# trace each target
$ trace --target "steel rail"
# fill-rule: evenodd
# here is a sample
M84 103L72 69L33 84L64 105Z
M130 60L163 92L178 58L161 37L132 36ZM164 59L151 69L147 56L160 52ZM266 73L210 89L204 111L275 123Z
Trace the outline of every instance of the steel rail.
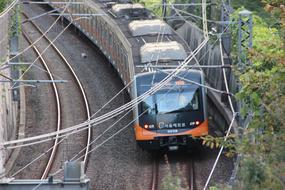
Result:
M158 186L159 174L159 157L156 155L155 155L153 160L152 169L152 177L151 190L157 190Z
M194 190L194 162L191 160L190 159L188 170L189 168L189 190Z
M22 32L24 37L27 40L34 50L39 57L42 64L46 70L50 79L53 81L54 79L53 75L52 75L50 70L46 62L35 45L28 36L24 29L23 30ZM60 135L56 135L56 136L51 154L50 153L49 159L46 166L41 178L42 179L46 178L49 172L55 156L56 154L57 149L58 145L58 136ZM57 131L60 130L61 126L61 111L60 100L58 90L56 85L55 82L52 82L53 90L55 95L57 111L57 125L56 129Z
M70 64L65 57L60 51L54 44L46 35L37 25L34 21L30 20L29 19L29 23L31 23L41 34L46 41L52 46L55 51L63 61L64 63L68 68L75 80L81 92L84 102L86 110L87 117L87 121L90 121L90 110L88 100L84 89L81 82L80 82L79 78ZM87 147L85 151L83 161L85 170L86 170L88 155L89 150L90 146L91 137L92 131L91 133L91 128L89 125L87 134L86 147ZM27 14L23 13L23 14L27 19L29 18Z

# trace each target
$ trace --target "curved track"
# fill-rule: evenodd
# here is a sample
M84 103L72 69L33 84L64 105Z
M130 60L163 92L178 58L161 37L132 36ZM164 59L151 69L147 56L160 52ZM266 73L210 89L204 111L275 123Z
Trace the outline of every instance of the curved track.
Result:
M34 50L39 58L42 64L46 70L50 79L50 80L54 80L54 78L46 62L42 56L41 55L37 47L33 44L32 43L31 39L28 36L25 30L23 30L22 33L25 39L27 40ZM57 113L57 125L56 130L60 130L61 128L61 111L60 100L58 92L58 90L55 83L53 81L52 85L55 96L56 101ZM49 159L45 169L42 175L42 178L45 178L47 175L50 169L50 167L52 163L52 161L56 153L58 142L59 139L57 137L54 142L53 148ZM55 136L58 137L58 136L59 135Z
M194 181L194 164L193 160L189 159L186 163L180 163L180 171L170 173L173 175L173 176L179 173L183 176L178 176L181 178L183 189L195 190L194 186L195 182ZM155 155L153 159L152 169L151 184L151 190L155 190L160 189L165 176L170 174L163 172L163 167L161 163L161 158L158 157L160 156ZM175 160L175 163L169 163L167 160L166 167L171 167L167 169L170 170L171 170L172 166L173 165L177 164ZM174 167L177 171L177 169L174 165Z
M70 64L60 51L53 43L44 33L33 21L29 20L28 20L33 26L36 30L38 32L39 32L42 37L42 39L46 40L50 46L61 60L62 63L67 66L68 70L70 71L78 86L83 99L87 115L87 119L89 122L90 118L90 110L86 94L80 81L74 70L71 66ZM53 149L41 178L43 179L47 178L48 175L54 160L58 144L59 143L59 139L57 138L54 143ZM41 55L39 51L27 35L27 34L23 29L23 34L32 46L39 57L45 68L48 71L50 79L53 80L53 77L50 70L48 66ZM91 130L90 126L89 126L87 134L86 145L86 147L83 160L85 169L86 169L89 149L91 138ZM55 83L52 83L56 98L57 102L57 109L58 119L57 126L56 130L60 130L60 125L61 121L60 120L61 114L60 103L57 89ZM29 18L27 14L23 13L21 14L27 19Z

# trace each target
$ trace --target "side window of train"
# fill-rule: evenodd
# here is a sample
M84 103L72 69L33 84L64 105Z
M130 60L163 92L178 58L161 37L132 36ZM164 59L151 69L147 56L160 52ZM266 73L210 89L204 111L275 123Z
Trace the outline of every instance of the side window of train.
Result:
M113 48L113 34L112 31L111 33L109 29L109 47L111 51L111 55L112 54Z
M103 25L105 26L105 38L106 48L109 48L109 40L110 36L109 31L109 29L106 25L108 24Z
M119 64L120 50L119 52L120 48L119 45L119 41L117 41L116 44L116 54L117 60L117 64Z
M120 50L121 50L120 53L120 63L122 68L124 68L123 53L124 55L123 46L122 44Z
M123 57L124 67L127 72L128 69L127 56L126 52L124 52Z
M98 27L99 29L98 18L96 17L94 18L93 27L94 32L95 30L97 41L98 39L98 33L99 35Z
M91 18L86 20L87 24L88 22L87 30L90 34L92 30L92 21L93 17L91 17ZM87 11L87 13L90 14L92 14L92 12L90 8L88 6Z
M127 54L125 51L124 55L124 59L125 69L124 68L125 76L126 76L125 79L127 81L129 81L129 76L128 71L129 73L128 63Z
M106 25L103 21L103 26L102 24L103 28L103 34L104 38L103 38L105 47L106 49L107 44L107 40L108 36L106 35L108 35L106 27Z
M76 12L77 6L76 4L72 4L70 5L71 7L72 12Z
M109 30L109 41L110 55L112 58L113 60L113 32L112 34L111 30Z
M116 56L116 61L118 65L119 62L119 42L120 41L116 40L116 50L115 48Z
M101 20L99 20L98 30L99 34L99 36L101 44L102 46L102 27Z
M79 9L77 9L78 13L81 13L81 3L80 5L79 3L77 8Z

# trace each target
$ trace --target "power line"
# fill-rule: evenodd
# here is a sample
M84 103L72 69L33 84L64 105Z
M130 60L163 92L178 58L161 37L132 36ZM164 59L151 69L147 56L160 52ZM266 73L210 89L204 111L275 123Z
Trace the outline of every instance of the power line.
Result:
M44 33L43 35L42 35L35 41L30 45L20 52L15 55L11 58L7 60L6 61L1 63L0 66L1 67L12 60L18 56L22 54L28 50L33 46L31 45L34 45L43 38L43 36L47 34L57 22L60 18L62 16L59 16L52 24ZM69 3L72 1L70 0L69 1L61 13L65 12L65 11L69 5Z
M84 128L88 123L93 124L95 125L103 122L106 120L111 119L106 117L110 117L112 118L116 116L124 111L133 108L129 106L134 106L138 103L146 98L152 93L154 93L157 88L159 89L159 86L164 82L165 85L165 81L161 81L163 82L159 83L154 87L144 94L128 103L104 115L94 119L89 122L85 122L59 131L59 134L63 134L65 136L67 135L63 133L71 133L69 132L76 133L86 128ZM52 136L56 135L58 133L53 132L52 133L36 136L17 140L5 142L4 141L3 146L7 146L8 145L21 143L30 141L37 140L44 138L49 138L49 140L55 139ZM185 68L188 62L189 63L193 58L202 48L207 42L207 40L204 40L191 55L188 56L180 66L184 64ZM10 148L15 148L21 146L26 146L24 145L18 145ZM170 77L175 73L172 73L165 78ZM37 144L37 142L33 143L31 144ZM173 71L177 71L177 69Z
M103 122L116 116L124 111L131 109L139 103L161 88L164 85L170 81L173 76L173 75L177 75L193 58L193 56L197 54L204 46L207 42L209 40L204 40L198 47L194 53L188 56L173 72L164 79L142 95L120 107L112 111L97 118L90 120L90 122L85 122L59 131L32 137L21 139L5 142L1 145L5 146L18 143L22 143L30 141L39 140L39 139L51 137L57 134L62 134L77 130L82 128L88 124L98 124Z
M228 97L228 101L229 99L230 106L233 116L232 120L225 137L224 138L224 142L226 142L232 128L232 127L237 115L237 113L234 109L231 97L229 95ZM214 164L208 177L205 185L203 189L206 190L210 181L214 171L216 167L222 152L224 148L224 144L220 149L220 150L218 154ZM227 80L225 69L223 69L223 71L224 81L227 93L229 93L228 81ZM223 55L222 46L222 41L220 37L219 42L220 52L222 65L224 65Z
M14 8L15 5L17 5L19 0L14 0L4 11L0 13L0 18L4 17L5 15L9 13L12 8Z
M130 122L114 134L109 137L101 143L89 151L88 154L96 150L102 146L111 139L120 133L127 128L137 119L146 113L150 108L144 110L140 115L135 118ZM128 112L118 120L105 130L101 135L91 142L91 144L95 143L101 136L110 129L123 118L128 114L131 110ZM76 159L75 159L81 152L85 150L86 146L84 149L80 150L77 154L72 157L70 161L77 161L81 159L83 157L81 156ZM50 175L51 176L53 176L57 174L62 171L62 169L58 169L57 171ZM171 89L170 88L166 94L170 92L175 86L174 85ZM37 189L41 184L38 184L38 186L33 189ZM159 100L160 101L164 100L163 99L163 98ZM187 74L188 73L184 74L187 75Z
M96 141L102 136L117 123L128 114L132 111L130 109L127 113L118 120L112 125L109 127L101 134L96 139L91 142L92 145L95 141ZM72 159L72 160L77 157L80 153L86 149L86 146L85 148L79 151ZM103 107L107 104L112 101L112 99L106 103ZM64 139L69 137L68 136L64 136L63 140ZM118 94L123 90L124 90L125 87L118 93ZM67 134L70 135L71 135L71 133ZM25 166L23 169L26 168ZM98 111L100 111L99 109Z
M214 163L210 173L208 177L205 185L203 189L204 190L206 190L210 181L211 178L218 162L222 152L224 148L224 146L222 146L219 151L218 155ZM237 113L233 113L233 117L229 126L226 136L224 137L224 141L225 143L229 135L237 115Z
M129 112L130 112L130 111L129 110Z

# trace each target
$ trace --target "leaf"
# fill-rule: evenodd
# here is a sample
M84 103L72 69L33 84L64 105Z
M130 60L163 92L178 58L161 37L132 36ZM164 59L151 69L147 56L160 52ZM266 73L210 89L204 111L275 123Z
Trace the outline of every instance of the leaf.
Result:
M212 142L211 143L210 148L213 149L215 144Z

